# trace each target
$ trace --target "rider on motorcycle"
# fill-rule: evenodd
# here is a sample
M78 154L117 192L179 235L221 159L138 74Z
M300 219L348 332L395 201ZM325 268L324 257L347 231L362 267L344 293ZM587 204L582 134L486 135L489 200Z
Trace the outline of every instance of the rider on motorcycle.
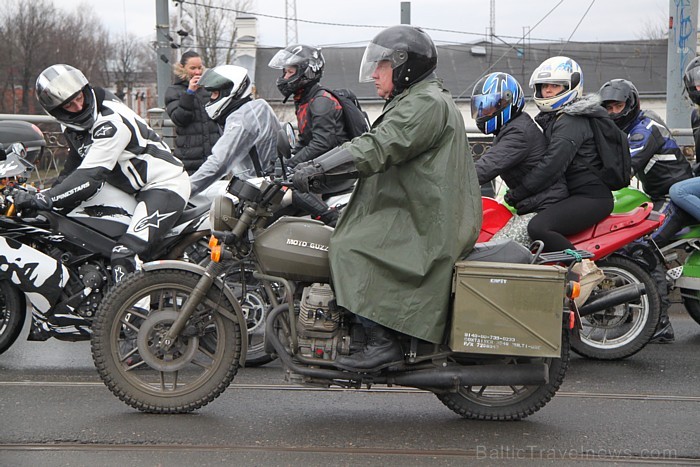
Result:
M546 151L547 145L545 137L529 115L523 111L525 101L522 89L516 79L507 73L495 72L482 77L474 87L471 104L472 114L480 131L485 134L494 134L492 146L475 162L479 183L482 185L500 176L510 189L518 186L525 174L539 163ZM564 179L560 180L543 190L524 199L515 207L519 215L531 213L542 209L567 197L568 193Z
M653 112L641 110L639 93L633 83L624 79L613 79L602 86L599 92L603 105L619 128L627 133L634 173L642 184L643 189L653 201L655 210L666 213L664 223L652 236L659 246L669 243L671 236L688 222L689 216L675 206L669 204L669 192L673 184L693 177L691 166L672 137L670 130L659 116ZM674 331L670 322L667 311L670 304L668 297L668 286L663 267L659 265L652 275L656 280L662 302L661 316L658 328L651 341L670 342L674 340Z
M464 122L450 95L436 77L437 51L432 39L421 29L406 24L382 30L367 46L360 66L360 82L373 81L380 97L386 100L384 111L375 121L370 131L335 149L297 167L292 179L294 186L303 191L319 189L336 174L354 174L359 177L354 193L331 237L330 264L338 304L360 316L368 338L363 350L336 359L336 366L352 370L374 368L402 359L403 352L393 332L397 331L434 343L442 342L447 322L452 273L455 260L474 245L480 229L481 215L480 192L474 167L464 132Z
M122 103L106 98L103 89L92 87L81 71L69 65L59 64L48 67L40 74L36 83L36 94L41 106L61 123L73 155L72 165L75 169L50 189L36 193L20 192L15 198L15 207L45 210L54 209L70 210L96 193L105 181L126 192L133 194L138 202L130 226L112 250L111 260L115 281L119 282L126 273L135 271L137 263L136 256L145 253L151 244L158 241L175 223L184 209L190 194L188 177L180 161L173 156L169 148L144 120Z

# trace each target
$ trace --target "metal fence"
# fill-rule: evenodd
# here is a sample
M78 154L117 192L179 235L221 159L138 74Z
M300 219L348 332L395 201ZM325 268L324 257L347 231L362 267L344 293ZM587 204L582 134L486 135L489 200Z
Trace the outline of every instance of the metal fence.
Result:
M15 120L24 121L35 124L41 128L46 140L46 149L41 159L36 162L37 166L35 177L39 183L43 183L46 179L50 179L62 169L67 151L67 145L57 122L53 117L41 115L0 114L0 120ZM155 108L148 111L147 122L164 140L170 147L174 147L175 127L163 109ZM465 129L473 156L477 159L487 151L492 142L492 136L484 135L475 127L467 126ZM695 160L695 146L681 146L684 154L692 164ZM682 129L671 129L673 136L692 137L692 131L688 128Z

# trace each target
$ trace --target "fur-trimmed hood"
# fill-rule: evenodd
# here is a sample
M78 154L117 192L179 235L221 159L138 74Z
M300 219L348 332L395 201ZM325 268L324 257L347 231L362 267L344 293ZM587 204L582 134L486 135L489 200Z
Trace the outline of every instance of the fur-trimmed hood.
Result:
M176 78L176 81L180 81L189 82L188 74L187 73L183 65L178 62L173 65L173 72Z
M600 118L608 116L607 112L603 106L599 94L595 93L591 93L582 97L563 107L560 112L572 115L577 115Z

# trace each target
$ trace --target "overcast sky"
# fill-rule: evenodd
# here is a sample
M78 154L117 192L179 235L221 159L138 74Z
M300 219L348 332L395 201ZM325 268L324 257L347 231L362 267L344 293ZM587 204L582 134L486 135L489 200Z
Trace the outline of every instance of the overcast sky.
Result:
M523 34L525 28L530 28L531 39L587 41L631 40L643 38L645 29L663 27L667 22L670 0L496 0L496 12L495 33L508 42L516 42ZM400 23L400 0L296 0L299 42L324 46L367 42L383 27ZM489 0L411 0L411 23L426 28L435 41L470 42L482 38L489 26ZM72 11L81 6L91 8L113 34L121 35L125 32L143 38L152 38L155 34L155 0L53 0L56 7ZM277 18L258 16L259 45L283 46L285 42L285 20ZM266 15L284 17L286 0L254 0L251 12ZM168 4L172 15L178 9L171 0ZM336 23L332 25L313 24L304 21ZM440 32L435 29L455 30L463 33Z

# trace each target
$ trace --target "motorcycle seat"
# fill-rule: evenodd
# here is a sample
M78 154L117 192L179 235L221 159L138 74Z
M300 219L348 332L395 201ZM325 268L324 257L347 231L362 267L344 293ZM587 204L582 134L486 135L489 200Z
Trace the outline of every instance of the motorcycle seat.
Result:
M473 249L461 260L472 261L527 264L532 263L534 255L524 246L510 239L505 239L493 241L476 243Z
M206 212L210 210L210 205L203 205L197 207L189 208L185 209L178 220L178 223L184 223L198 218Z
M568 238L572 243L576 244L584 240L600 236L634 225L638 224L648 218L650 213L653 209L652 203L645 203L629 212L612 214L593 226Z

